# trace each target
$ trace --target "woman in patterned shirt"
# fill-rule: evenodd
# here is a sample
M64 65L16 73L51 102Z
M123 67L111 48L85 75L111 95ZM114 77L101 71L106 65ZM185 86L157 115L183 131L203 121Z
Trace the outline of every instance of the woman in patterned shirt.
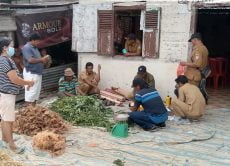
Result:
M15 102L16 96L19 92L19 90L23 85L33 86L34 82L32 81L26 81L19 77L19 72L14 62L11 57L15 54L15 51L13 47L13 42L10 40L6 38L2 38L1 40L0 38L0 52L1 56L0 57L0 107L1 123L2 135L2 139L10 149L15 151L16 152L17 152L22 149L18 149L15 144L13 138L13 123L15 120Z

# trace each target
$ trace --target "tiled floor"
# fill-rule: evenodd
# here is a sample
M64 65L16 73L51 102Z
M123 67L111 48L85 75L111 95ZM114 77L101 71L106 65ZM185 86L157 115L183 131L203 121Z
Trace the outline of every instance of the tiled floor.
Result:
M230 88L224 88L226 89L221 88L223 89L216 89L218 90L212 89L208 89L209 99L208 106L207 104L207 109L225 108L229 108L230 110Z

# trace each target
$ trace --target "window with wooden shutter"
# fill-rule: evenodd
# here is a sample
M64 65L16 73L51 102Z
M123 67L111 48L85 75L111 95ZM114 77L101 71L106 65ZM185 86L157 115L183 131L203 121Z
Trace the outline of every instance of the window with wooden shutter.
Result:
M146 11L145 18L145 26L143 42L143 57L145 57L158 58L159 54L159 30L160 24L159 26L160 20L160 9L153 9L155 10Z
M101 55L112 55L113 53L113 18L113 11L111 10L98 10L98 54Z

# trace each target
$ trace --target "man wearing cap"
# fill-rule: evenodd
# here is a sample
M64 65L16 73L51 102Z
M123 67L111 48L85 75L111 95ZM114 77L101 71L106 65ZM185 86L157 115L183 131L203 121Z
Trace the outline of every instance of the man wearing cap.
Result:
M201 76L201 72L208 64L208 51L206 47L201 40L201 34L199 33L194 33L189 40L189 42L192 42L193 47L191 57L189 61L187 62L181 62L181 65L187 66L187 68L185 72L185 75L188 79L189 83L193 84L197 86L198 86L202 77Z
M142 66L144 65L138 67L138 69L137 76L136 74L135 78L140 78L144 79L144 81L149 85L147 86L151 87L155 88L155 83L154 76L148 72L147 71L146 66Z
M178 89L178 98L174 98L172 99L172 103L170 107L175 115L182 118L186 118L191 119L191 120L200 118L204 113L205 109L205 100L202 94L198 88L198 87L189 83L188 84L188 79L184 76L181 75L175 80L177 84L176 86Z
M130 106L131 113L129 113L129 120L137 124L145 130L152 131L158 127L166 127L165 122L168 118L168 114L166 109L160 96L156 89L152 87L150 88L146 82L143 79L139 78L135 78L133 81L132 86L135 92L136 92L135 96L134 105ZM144 110L142 111L137 111L137 110L141 104Z
M75 74L72 70L71 68L66 68L64 72L64 77L61 77L59 81L59 89L58 96L60 97L75 96L77 91L77 89L76 91L78 85L76 76L73 74Z
M93 63L89 62L87 62L85 68L86 70L80 73L79 78L79 87L77 89L79 94L82 95L89 95L96 94L100 93L100 91L98 87L99 81L100 81L100 77L101 65L98 65L98 73L94 72L93 69Z
M125 52L125 56L140 56L141 54L141 44L140 40L138 40L135 34L129 34L126 40L125 44L125 48L127 52L126 54Z
M134 80L136 78L140 78L144 80L148 85L151 88L155 88L155 83L154 76L148 72L147 71L146 66L142 66L144 65L138 67L138 71L135 77L134 76ZM127 92L126 90L119 88L112 87L112 89L124 96L128 99L133 100L135 95L135 91L133 91Z

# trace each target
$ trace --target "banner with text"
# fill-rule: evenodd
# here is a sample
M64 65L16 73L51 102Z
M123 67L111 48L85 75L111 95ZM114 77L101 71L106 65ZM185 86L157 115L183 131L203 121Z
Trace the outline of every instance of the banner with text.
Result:
M16 15L17 32L17 36L18 40L20 46L24 45L29 39L29 36L33 33L39 33L42 38L42 39L39 45L39 48L47 47L50 46L65 42L71 40L72 34L72 10L68 10L64 11L60 11L50 12L28 14Z

